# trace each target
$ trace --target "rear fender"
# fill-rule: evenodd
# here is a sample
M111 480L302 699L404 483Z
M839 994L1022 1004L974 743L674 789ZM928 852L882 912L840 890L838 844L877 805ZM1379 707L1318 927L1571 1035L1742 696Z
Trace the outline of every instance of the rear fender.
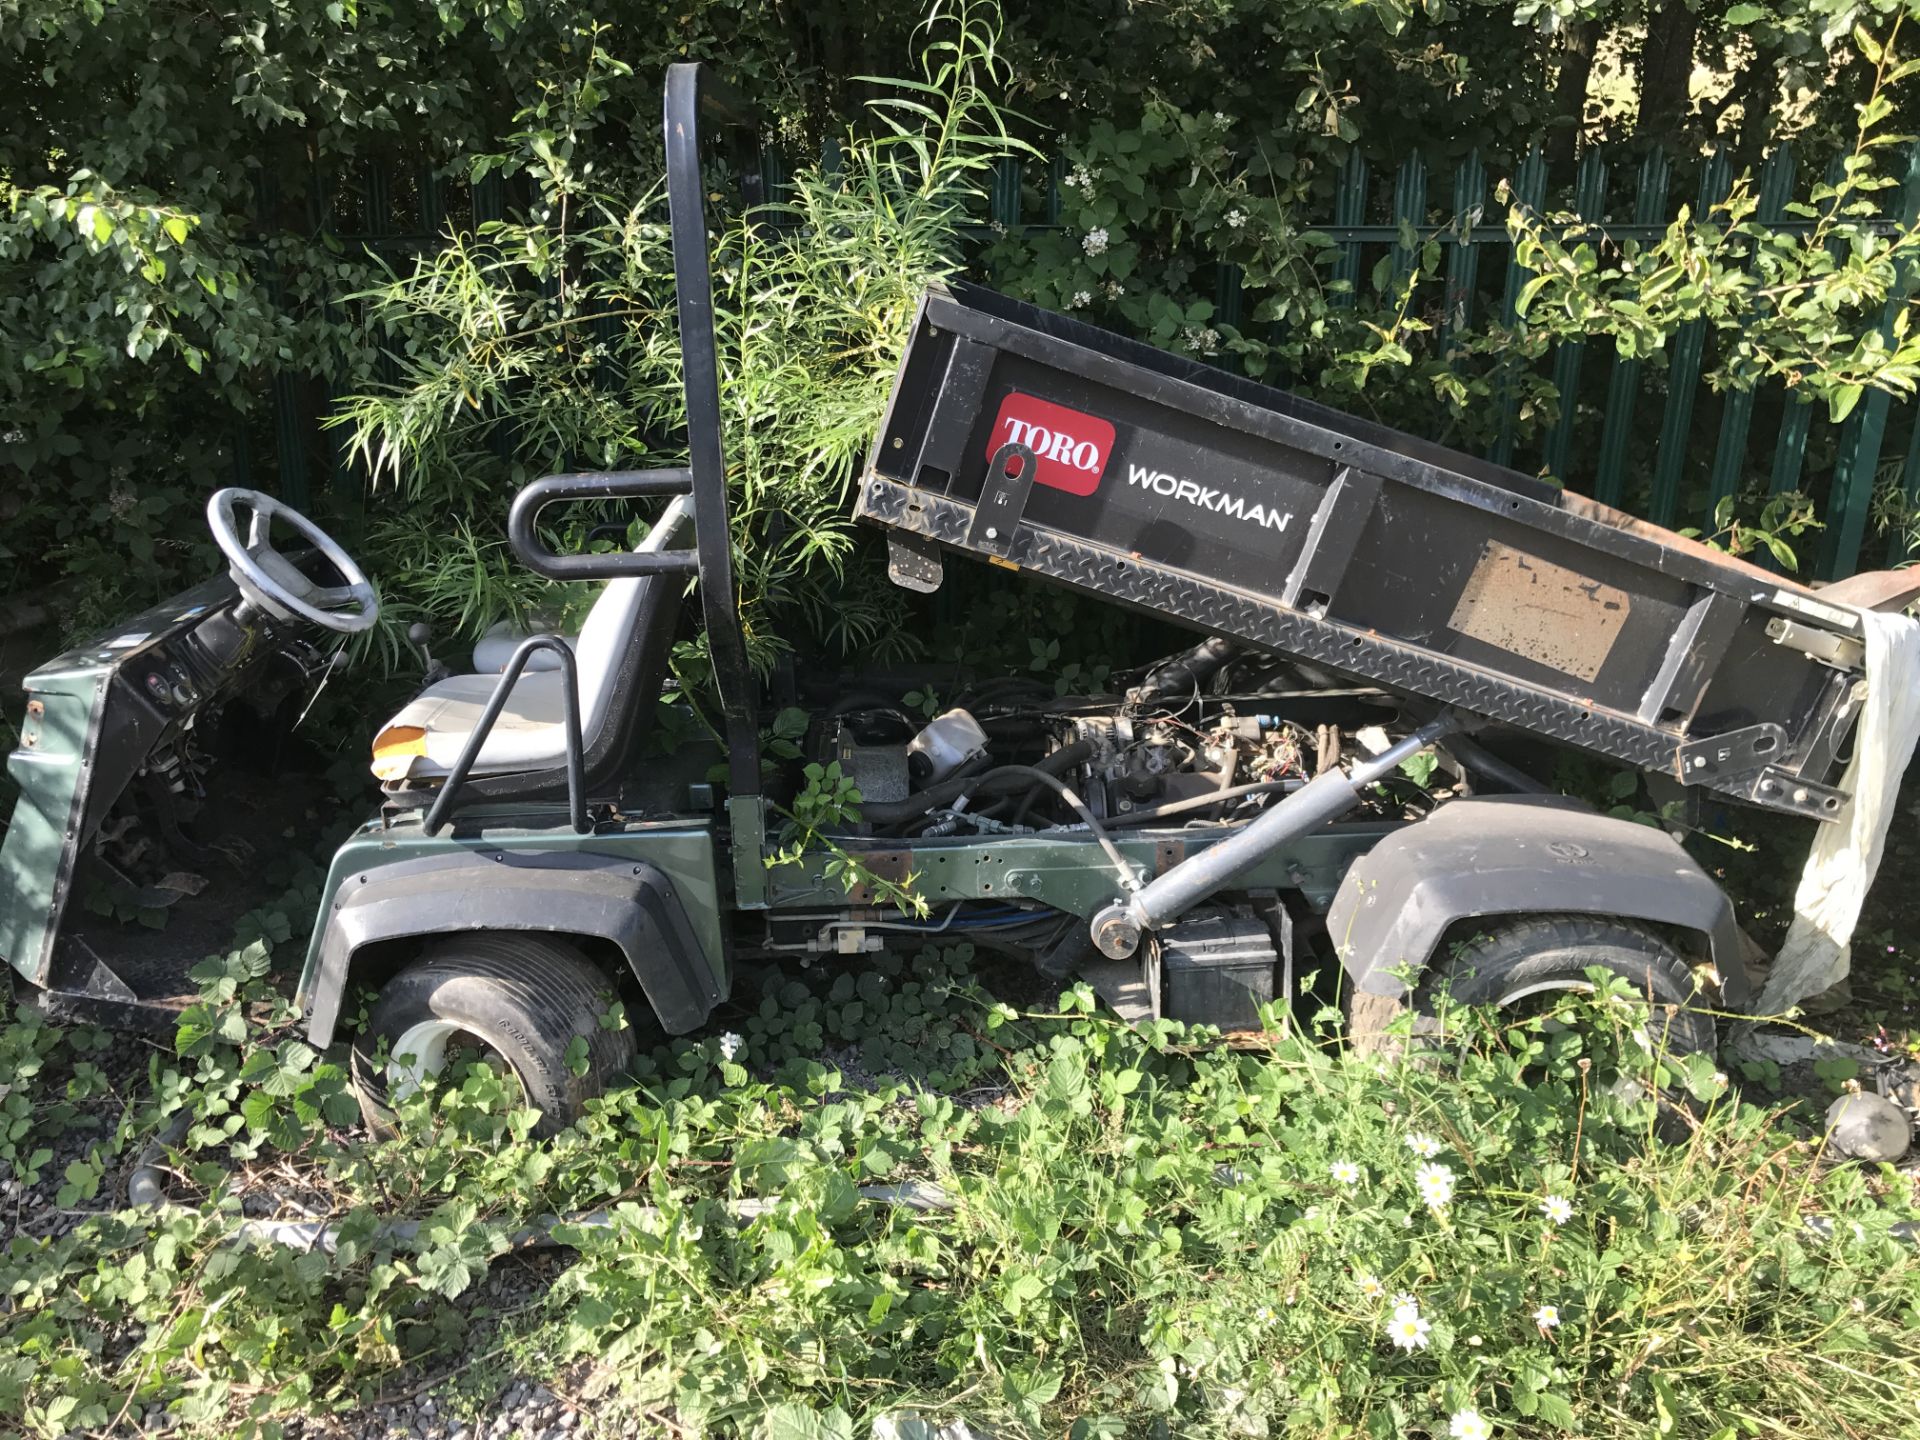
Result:
M343 995L359 960L384 942L481 931L516 931L601 939L619 949L664 1029L677 1035L699 1027L723 995L668 875L651 863L596 853L464 850L409 858L349 876L333 894L299 999L307 1010L309 1041L322 1048L333 1041Z
M1700 935L1728 1004L1743 1004L1750 989L1732 903L1719 886L1664 830L1598 814L1562 796L1513 796L1452 801L1427 818L1385 838L1350 867L1327 913L1328 932L1345 970L1360 993L1399 998L1432 962L1449 928L1463 919L1546 912L1604 915L1648 922Z

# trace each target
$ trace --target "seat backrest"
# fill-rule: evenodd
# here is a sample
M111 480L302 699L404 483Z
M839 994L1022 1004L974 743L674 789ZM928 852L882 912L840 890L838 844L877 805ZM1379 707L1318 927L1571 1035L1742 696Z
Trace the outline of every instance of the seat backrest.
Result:
M682 586L681 577L664 575L610 580L587 616L574 647L580 691L580 707L583 747L590 751L605 726L614 695L620 662L633 645L636 628L654 587ZM675 496L635 551L655 552L674 547L692 520L691 498Z

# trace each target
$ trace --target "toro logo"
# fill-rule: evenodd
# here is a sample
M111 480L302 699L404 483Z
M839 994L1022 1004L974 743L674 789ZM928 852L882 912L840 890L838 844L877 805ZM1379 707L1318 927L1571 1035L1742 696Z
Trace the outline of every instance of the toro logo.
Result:
M1015 391L1005 396L991 431L987 448L988 460L1004 445L1015 442L1031 448L1036 458L1036 482L1082 496L1093 494L1100 483L1113 448L1116 433L1113 423Z

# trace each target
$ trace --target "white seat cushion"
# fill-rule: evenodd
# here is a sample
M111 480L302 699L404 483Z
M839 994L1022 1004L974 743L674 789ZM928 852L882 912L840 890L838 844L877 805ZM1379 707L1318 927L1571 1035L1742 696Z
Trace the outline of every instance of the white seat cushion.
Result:
M389 720L374 739L372 771L383 782L441 778L450 772L481 717L500 677L496 674L454 675L425 689ZM576 656L583 747L590 750L607 719L615 671L632 640L651 586L684 585L680 576L664 575L608 581L571 648ZM529 666L521 675L469 773L477 775L556 769L565 763L563 672ZM669 548L692 517L689 499L676 496L637 549L643 552Z
M391 718L375 742L374 774L382 781L445 775L452 769L499 681L498 674L452 676L426 689ZM556 670L523 672L473 766L473 773L493 773L550 768L565 762L563 675Z

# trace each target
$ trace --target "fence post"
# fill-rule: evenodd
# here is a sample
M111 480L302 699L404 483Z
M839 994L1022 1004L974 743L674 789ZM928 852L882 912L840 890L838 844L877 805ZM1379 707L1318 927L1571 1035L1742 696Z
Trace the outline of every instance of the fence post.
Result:
M1608 392L1594 496L1604 504L1619 506L1623 495L1627 450L1638 393L1641 361L1616 354ZM1657 147L1649 151L1640 165L1633 223L1642 226L1658 225L1663 219L1671 170L1663 150Z
M1415 268L1420 247L1417 229L1425 222L1427 174L1424 158L1415 150L1402 162L1396 174L1393 221L1397 234L1393 244L1392 274L1397 282L1403 280ZM1414 232L1411 244L1405 239L1410 230Z
M1675 336L1668 371L1668 392L1657 450L1649 517L1664 528L1674 526L1678 511L1682 473L1689 446L1692 416L1698 387L1706 328L1705 321L1696 320L1682 326ZM1698 225L1726 195L1730 184L1730 169L1723 147L1708 157L1701 174L1693 220Z
M1756 389L1750 387L1726 392L1709 488L1708 520L1715 514L1721 501L1736 494L1744 467ZM1763 168L1756 217L1762 225L1772 225L1785 218L1785 207L1791 199L1795 175L1795 167L1791 145L1783 142L1768 157Z
M1495 464L1511 464L1518 405L1513 361L1504 359L1500 368L1498 433L1488 456ZM1516 203L1537 213L1544 202L1546 179L1544 157L1539 143L1536 139L1531 145L1517 175L1514 187ZM1518 299L1529 273L1510 256L1501 311L1501 324L1510 329L1516 324Z
M1477 149L1471 152L1455 173L1453 192L1453 225L1457 235L1449 253L1441 328L1441 351L1447 353L1452 335L1469 330L1477 281L1480 242L1473 236L1486 207L1486 183L1484 167Z
M1872 497L1891 399L1886 391L1870 389L1858 403L1843 430L1826 512L1819 574L1829 580L1850 573L1856 568ZM1911 228L1920 218L1920 141L1910 148L1897 217L1902 228ZM1879 333L1891 343L1895 325L1914 288L1915 277L1911 267L1902 267L1883 310Z
M1367 162L1358 149L1350 150L1338 176L1334 210L1334 225L1343 228L1356 227L1364 222L1369 175ZM1358 288L1361 266L1361 241L1349 241L1341 244L1333 269L1333 280L1336 286L1345 281L1345 290L1335 290L1331 303L1347 309L1353 305Z
M1549 474L1566 484L1570 447L1577 416L1579 390L1586 340L1577 336L1560 344L1555 357L1553 383L1559 398L1560 413L1544 447L1544 467ZM1582 158L1576 179L1574 209L1583 222L1597 222L1603 214L1609 167L1597 150L1590 150Z

